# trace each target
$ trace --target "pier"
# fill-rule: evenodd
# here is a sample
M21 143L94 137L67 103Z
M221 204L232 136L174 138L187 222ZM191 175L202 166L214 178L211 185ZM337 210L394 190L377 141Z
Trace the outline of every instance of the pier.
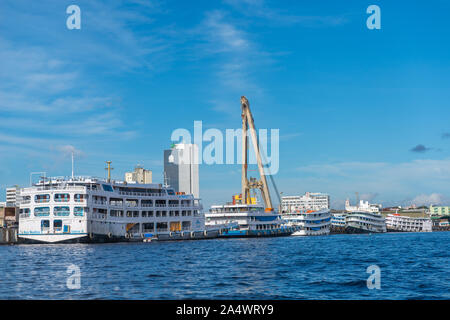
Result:
M0 245L7 244L14 244L18 242L17 229L18 228L12 228L8 227L6 228L0 228Z

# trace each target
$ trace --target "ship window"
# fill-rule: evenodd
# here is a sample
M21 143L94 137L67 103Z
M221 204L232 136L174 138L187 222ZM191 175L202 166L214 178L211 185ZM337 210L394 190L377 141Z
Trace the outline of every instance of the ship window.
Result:
M35 203L45 203L50 201L50 195L48 194L44 194L40 195L36 195L35 198Z
M54 232L61 232L62 230L62 220L54 220L53 224L54 230Z
M142 217L147 217L147 211L142 211L142 214L141 212Z
M189 221L183 221L182 224L182 230L190 230L191 226L191 222Z
M48 231L48 230L50 227L50 221L48 220L41 220L41 231Z
M152 200L141 200L141 206L144 207L152 207L152 202L153 204Z
M162 217L166 217L167 216L167 212L166 211L162 211L161 214Z
M57 216L69 216L70 212L70 208L67 206L58 206L54 207L54 215Z
M156 224L156 230L159 231L166 231L168 230L168 226L167 222L160 222Z
M67 194L55 194L54 198L56 202L68 202L70 199L70 195L66 193Z
M83 216L85 211L85 208L83 207L74 207L74 216Z
M36 217L41 216L49 216L50 212L50 208L48 207L36 207L34 210L34 214ZM45 221L44 219L43 221Z
M75 194L74 197L75 202L81 202L85 200L86 198L87 200L88 195L84 194Z
M123 217L123 210L110 210L110 216L115 217Z
M112 186L104 184L102 184L103 190L108 192L112 192L114 191L112 187Z
M153 217L154 214L153 211L148 211L148 215L149 217Z
M127 211L126 214L127 217L132 217L132 211Z
M143 232L153 232L154 230L154 223L144 223L142 224Z
M129 207L137 207L138 205L138 200L136 199L126 199L126 206Z
M133 211L133 217L139 217L139 211Z
M175 195L175 194L174 190L170 189L167 189L168 196L169 195Z
M156 212L155 216L158 217L162 216L161 215L161 211L156 211Z
M113 206L118 206L122 207L123 205L123 199L119 198L110 198L110 205Z

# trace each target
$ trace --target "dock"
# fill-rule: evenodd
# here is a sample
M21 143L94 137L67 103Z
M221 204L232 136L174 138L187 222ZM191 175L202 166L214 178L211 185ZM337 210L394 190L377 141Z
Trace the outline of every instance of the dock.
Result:
M0 245L14 244L18 243L17 228L5 227L7 228L0 228Z

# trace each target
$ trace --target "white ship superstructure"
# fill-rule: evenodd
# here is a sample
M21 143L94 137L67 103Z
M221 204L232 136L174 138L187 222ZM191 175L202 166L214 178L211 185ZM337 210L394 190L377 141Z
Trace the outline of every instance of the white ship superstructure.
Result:
M323 209L318 211L306 210L298 210L293 212L285 213L282 216L283 219L287 221L289 225L296 227L298 229L291 235L299 236L326 235L330 233L331 215L329 209Z
M382 205L376 204L371 204L367 201L361 200L357 206L351 206L349 200L347 199L345 204L345 208L347 212L345 215L345 231L348 233L379 233L386 232L386 223L384 217L379 213Z
M432 222L430 218L415 218L406 216L402 216L398 214L388 214L386 218L386 223L388 231L392 231L415 232L432 232Z
M365 212L361 211L359 212L351 212L346 214L345 218L346 222L345 226L346 232L351 233L381 233L386 232L386 225L384 217L380 214L371 212Z
M27 241L54 242L68 241L83 242L137 240L150 237L155 237L159 239L186 239L210 237L218 236L212 231L206 232L200 199L194 198L193 195L177 194L172 188L164 187L160 184L129 184L119 181L112 181L89 177L76 177L74 178L47 178L30 187L21 189L19 236Z
M292 234L295 228L287 225L275 211L266 212L263 206L256 204L230 204L221 205L212 205L209 213L205 213L206 223L207 227L218 229L228 229L221 232L221 237L247 237L270 236L283 236ZM235 226L230 228L231 224Z

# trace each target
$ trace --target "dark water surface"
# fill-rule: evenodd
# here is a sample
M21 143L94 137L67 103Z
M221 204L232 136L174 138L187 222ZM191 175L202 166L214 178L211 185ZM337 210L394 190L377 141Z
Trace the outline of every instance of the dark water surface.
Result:
M450 299L450 232L434 232L369 235L339 235L315 237L296 237L253 239L212 240L150 243L116 244L73 244L0 246L0 299ZM381 290L368 290L366 281L370 274L366 273L367 267L375 264L381 268ZM79 266L81 273L81 289L67 289L67 267L72 264Z

